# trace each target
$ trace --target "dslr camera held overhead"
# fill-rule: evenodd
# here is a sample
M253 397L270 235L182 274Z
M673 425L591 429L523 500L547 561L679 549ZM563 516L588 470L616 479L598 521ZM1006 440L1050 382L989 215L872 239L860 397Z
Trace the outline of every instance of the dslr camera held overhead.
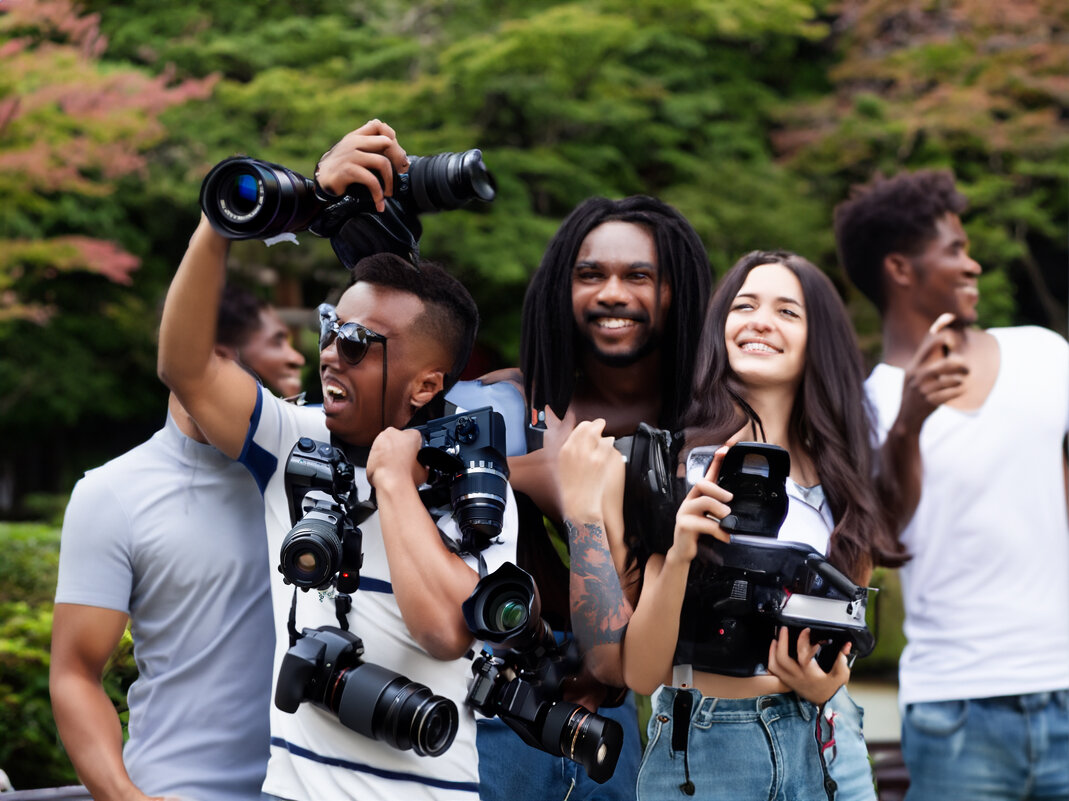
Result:
M425 157L409 155L410 167L405 175L394 174L394 195L386 199L385 211L376 212L369 191L355 184L341 197L330 196L313 181L281 165L242 156L227 159L215 165L202 182L200 204L212 227L226 239L271 239L305 230L329 239L341 263L350 270L363 256L388 251L419 265L420 214L459 208L472 200L491 201L496 193L496 183L483 161L480 149L472 149L459 153L447 152Z

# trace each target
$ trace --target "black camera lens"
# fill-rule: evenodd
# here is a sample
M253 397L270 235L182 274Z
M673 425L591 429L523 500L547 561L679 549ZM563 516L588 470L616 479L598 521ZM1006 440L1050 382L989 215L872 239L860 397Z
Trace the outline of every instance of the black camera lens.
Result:
M368 737L382 741L399 750L412 750L420 756L438 756L452 744L458 729L458 711L453 701L433 694L429 688L384 667L371 663L363 663L344 672L335 683L335 689L327 700L327 705L344 725Z
M599 783L604 783L612 776L622 747L623 735L622 727L614 720L605 718L578 705L558 701L547 713L542 730L542 743L549 753L563 756L581 764L590 778Z
M473 199L491 201L496 193L496 185L482 158L481 149L473 149L459 153L447 152L425 157L410 156L410 167L406 177L413 198L420 212L431 212L456 209Z
M340 534L341 513L313 509L293 527L284 539L280 549L280 559L279 570L290 583L303 588L323 589L330 585L334 576L338 571L342 558L342 542Z
M280 165L244 157L238 157L221 161L206 176L201 187L200 204L213 227L222 235L231 239L269 238L283 233L304 230L326 204L316 196L314 182Z
M485 545L501 533L506 502L507 476L489 463L485 466L466 468L462 476L453 483L450 489L452 507L459 527L462 533Z

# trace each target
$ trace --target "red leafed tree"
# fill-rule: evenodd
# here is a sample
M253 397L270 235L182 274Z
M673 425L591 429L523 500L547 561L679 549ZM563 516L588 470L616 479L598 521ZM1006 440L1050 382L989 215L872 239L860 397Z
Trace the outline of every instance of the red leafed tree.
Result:
M0 436L5 442L0 463L0 513L6 498L19 497L15 485L35 469L34 456L13 468L11 460L32 431L68 440L79 432L113 421L145 419L162 394L154 378L154 325L161 279L146 280L142 264L147 238L130 222L136 187L150 177L150 161L169 135L160 117L170 107L209 96L216 79L176 81L167 71L157 76L99 60L106 47L95 15L80 14L70 0L5 0L0 3L0 243L0 415Z

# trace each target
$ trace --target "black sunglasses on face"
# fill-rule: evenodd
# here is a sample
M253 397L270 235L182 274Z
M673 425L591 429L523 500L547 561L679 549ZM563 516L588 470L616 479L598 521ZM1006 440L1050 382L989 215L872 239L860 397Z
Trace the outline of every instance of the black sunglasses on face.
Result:
M328 304L322 304L319 308L321 326L320 333L320 351L325 350L337 337L337 350L342 359L351 365L356 365L364 358L373 342L381 342L385 346L387 338L358 323L352 321L339 324L334 308Z

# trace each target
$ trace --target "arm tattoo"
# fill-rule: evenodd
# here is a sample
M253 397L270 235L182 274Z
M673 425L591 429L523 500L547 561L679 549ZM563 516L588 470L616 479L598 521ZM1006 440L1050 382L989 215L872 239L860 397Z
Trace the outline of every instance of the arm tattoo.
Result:
M625 598L602 525L598 523L573 524L571 520L565 520L570 546L570 604L573 629L580 646L585 650L597 645L620 642L632 612L631 604Z

